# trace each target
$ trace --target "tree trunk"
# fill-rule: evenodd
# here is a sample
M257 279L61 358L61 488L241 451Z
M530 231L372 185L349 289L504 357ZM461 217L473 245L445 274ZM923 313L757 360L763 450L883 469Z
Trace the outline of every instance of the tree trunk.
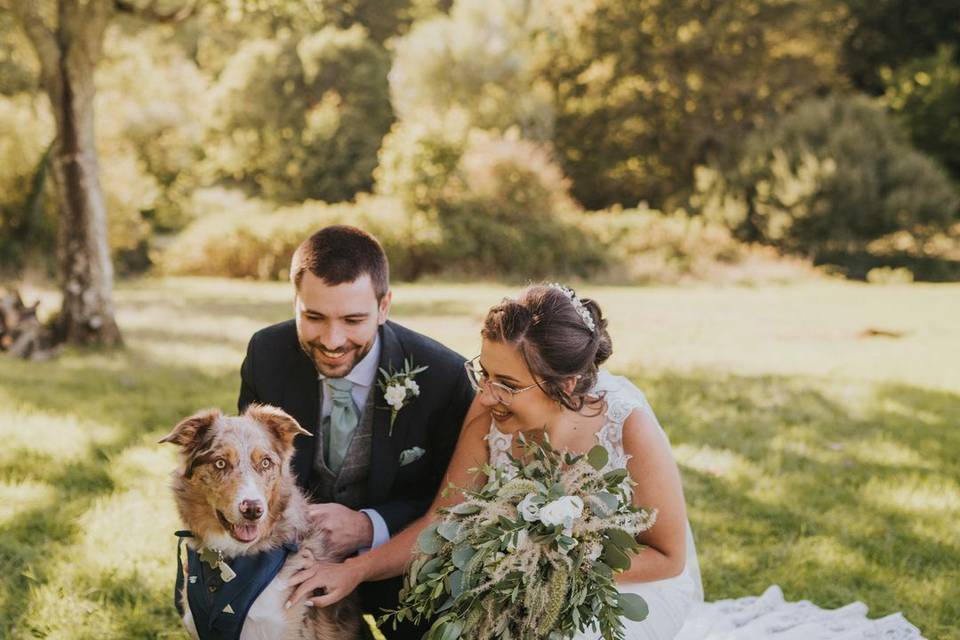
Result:
M63 302L56 329L59 338L71 344L117 346L123 343L115 320L112 300L113 274L107 238L106 211L98 177L98 166L94 132L94 73L102 46L104 31L113 9L111 0L56 0L56 25L48 24L38 2L15 2L13 6L37 52L41 63L42 84L50 100L57 127L57 136L52 155L52 167L60 201L58 240L58 259Z
M58 255L63 303L59 318L58 335L68 343L112 346L121 344L121 336L115 320L112 299L113 273L107 237L106 213L100 184L94 134L94 67L83 64L71 64L71 56L69 50L62 56L60 68L61 98L58 102L51 101L57 124L57 142L53 156L53 168L61 203L58 234Z

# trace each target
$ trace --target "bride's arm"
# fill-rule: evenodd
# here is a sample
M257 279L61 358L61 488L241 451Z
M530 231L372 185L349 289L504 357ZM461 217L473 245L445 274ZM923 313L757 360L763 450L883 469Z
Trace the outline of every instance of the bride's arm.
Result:
M489 414L475 399L466 416L467 421L461 432L438 493L427 512L381 546L337 564L319 563L300 572L291 579L291 584L300 584L287 604L295 603L317 588L324 588L327 595L310 599L308 605L324 607L335 603L347 596L362 582L381 580L400 575L404 572L412 559L412 554L417 536L435 517L437 509L454 505L462 501L464 497L460 491L444 491L451 483L458 487L480 487L486 480L482 473L470 473L468 469L481 469L489 457L486 439L491 419Z
M635 483L633 501L636 506L658 509L655 525L637 538L645 547L639 553L632 555L630 568L615 577L619 582L648 582L678 576L684 570L686 551L686 509L680 474L668 442L654 418L644 411L634 410L623 425L623 439L624 451L632 456L626 467Z

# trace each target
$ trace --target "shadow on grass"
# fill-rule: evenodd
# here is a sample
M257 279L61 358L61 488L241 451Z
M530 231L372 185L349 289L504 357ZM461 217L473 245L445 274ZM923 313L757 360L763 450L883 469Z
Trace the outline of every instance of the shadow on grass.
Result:
M49 581L52 566L63 559L56 551L75 542L79 535L75 522L99 500L115 491L108 464L130 447L159 436L185 416L202 407L219 406L229 412L235 410L237 372L213 375L188 367L156 365L134 350L108 355L95 353L68 353L59 362L35 363L7 360L0 361L0 395L7 397L7 411L19 415L43 416L31 420L35 433L18 439L20 447L0 457L0 482L36 481L52 486L58 495L55 509L23 510L0 527L0 637L10 637L15 630L30 629L31 587ZM61 460L40 446L46 439L65 437L57 422L80 419L82 425L113 427L110 436L89 441L78 438L76 449L87 448L77 459ZM0 412L0 424L5 421L14 429L16 418ZM70 451L72 459L77 452L68 442L56 450ZM171 609L164 618L168 624L176 619ZM160 610L170 603L149 603ZM30 439L35 438L39 448L30 449ZM128 637L147 637L152 634L135 634Z
M837 383L797 378L670 374L634 380L644 389L679 454L691 519L697 539L708 600L758 594L771 584L780 584L789 599L809 599L821 606L836 607L858 599L867 603L873 617L901 611L931 637L960 637L954 623L960 618L960 605L950 592L960 580L960 482L959 395L890 383L857 388L865 393L854 403Z

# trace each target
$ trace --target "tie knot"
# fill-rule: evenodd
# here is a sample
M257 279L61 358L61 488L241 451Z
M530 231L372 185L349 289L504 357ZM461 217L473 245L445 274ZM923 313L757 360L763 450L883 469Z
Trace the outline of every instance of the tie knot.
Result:
M326 380L332 391L334 396L350 396L354 383L348 379L342 378L327 378Z

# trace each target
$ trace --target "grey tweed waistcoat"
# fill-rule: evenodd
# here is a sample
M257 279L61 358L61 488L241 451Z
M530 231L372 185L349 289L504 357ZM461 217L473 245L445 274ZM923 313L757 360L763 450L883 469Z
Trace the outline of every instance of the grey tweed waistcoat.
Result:
M346 453L338 474L334 474L327 466L325 446L329 441L326 432L318 434L313 478L312 497L314 502L335 502L356 510L367 505L367 484L371 456L375 390L371 389ZM321 420L321 431L329 430L329 420Z

